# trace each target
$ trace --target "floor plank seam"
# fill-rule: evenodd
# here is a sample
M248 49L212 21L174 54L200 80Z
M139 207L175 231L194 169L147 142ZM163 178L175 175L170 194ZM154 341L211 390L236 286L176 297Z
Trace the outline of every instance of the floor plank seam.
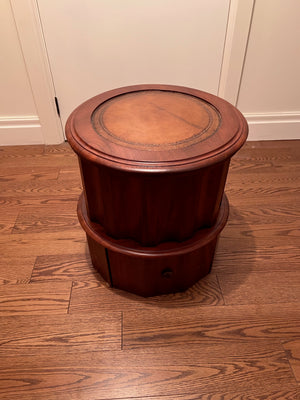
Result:
M223 301L223 305L225 306L226 305L224 296L220 283L218 274L216 274L216 279L220 293Z
M16 217L12 227L9 233L9 234L13 235L14 234L14 230L16 227L17 221L19 217L19 216L21 213L21 211L19 211Z
M124 335L123 320L123 314L124 314L122 310L121 313L121 350L123 350L124 346Z
M234 170L229 176L229 194L231 202L231 216L219 242L211 274L184 293L150 299L137 297L107 286L92 265L83 231L73 224L80 184L78 165L72 151L64 145L5 149L2 171L4 191L0 198L2 208L0 276L1 327L0 331L2 384L0 397L7 400L18 398L26 400L66 400L78 396L83 400L225 400L237 399L300 400L299 337L299 259L297 207L299 196L295 193L300 145L300 139L296 144L289 141L255 143L238 153ZM273 160L272 165L263 160Z
M68 302L67 314L70 314L70 308L72 295L73 289L74 281L72 281L70 289L69 304Z
M289 350L285 349L284 344L284 340L282 339L281 338L280 343L281 347L286 357L289 367L291 374L294 378L296 383L298 383L299 388L300 386L300 382L298 380L294 370L290 362L291 357L292 358L289 353Z
M29 280L28 284L29 283L30 284L34 282L32 280L33 276L34 270L37 260L38 257L36 257L33 264Z

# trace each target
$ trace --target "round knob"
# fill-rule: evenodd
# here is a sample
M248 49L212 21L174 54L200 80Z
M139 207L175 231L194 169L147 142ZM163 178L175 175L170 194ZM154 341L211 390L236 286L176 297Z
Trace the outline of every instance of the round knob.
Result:
M163 270L162 273L161 272L163 278L170 279L172 277L173 273L172 269L168 268L167 268Z

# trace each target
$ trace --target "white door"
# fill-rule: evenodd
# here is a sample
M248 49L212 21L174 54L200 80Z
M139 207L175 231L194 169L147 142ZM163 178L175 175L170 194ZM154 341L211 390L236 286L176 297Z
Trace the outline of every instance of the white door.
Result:
M37 0L48 55L63 125L71 111L85 100L104 91L123 86L141 83L159 83L189 86L216 94L218 90L230 0L50 0Z

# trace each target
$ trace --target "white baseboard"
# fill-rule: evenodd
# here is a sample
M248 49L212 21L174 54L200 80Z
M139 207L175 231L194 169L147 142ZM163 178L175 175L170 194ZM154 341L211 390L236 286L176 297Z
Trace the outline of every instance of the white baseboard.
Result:
M257 114L244 114L249 124L249 134L248 139L249 141L260 140L281 140L300 139L300 112L298 113L279 113ZM0 145L26 145L43 144L45 143L40 122L38 116L15 116L11 117L0 117Z
M0 145L24 145L43 144L44 142L41 126L38 116L12 116L10 117L0 117Z
M248 140L252 141L257 140L283 140L300 139L300 112L286 112L284 113L276 113L254 114L244 114L248 122L249 126L249 133Z

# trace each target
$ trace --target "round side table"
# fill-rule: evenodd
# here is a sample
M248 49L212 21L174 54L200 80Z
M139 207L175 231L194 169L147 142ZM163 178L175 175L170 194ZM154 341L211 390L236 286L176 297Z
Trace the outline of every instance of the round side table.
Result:
M246 121L239 111L227 102L213 95L193 89L167 85L138 85L113 90L99 95L87 101L74 110L67 121L66 130L67 139L78 156L84 190L78 204L78 216L81 224L86 233L93 265L112 286L145 296L181 291L186 289L208 273L212 263L217 237L225 225L228 215L228 202L223 192L231 156L242 146L246 139L248 130Z

